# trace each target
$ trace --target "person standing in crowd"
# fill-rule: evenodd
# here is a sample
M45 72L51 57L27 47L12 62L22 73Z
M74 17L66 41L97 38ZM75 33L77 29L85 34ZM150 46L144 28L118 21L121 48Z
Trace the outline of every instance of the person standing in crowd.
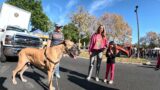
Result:
M90 41L89 48L90 62L88 72L88 77L86 79L89 81L91 78L94 65L95 60L97 60L96 69L96 81L99 81L99 75L100 69L102 58L103 52L107 45L107 41L106 34L104 28L104 26L102 25L100 25L97 30L96 33L94 33L91 37Z
M47 43L47 47L48 47L61 44L64 40L64 36L62 32L61 31L62 26L60 26L56 24L55 27L55 28L54 32L50 33L49 35L49 39ZM55 72L54 73L57 78L60 78L59 67L60 66L59 63L56 65Z
M107 60L106 65L106 73L104 81L106 84L107 80L110 85L111 84L113 84L114 77L115 65L115 59L118 52L118 50L116 48L116 43L115 45L114 41L111 41L109 44L109 46L106 53ZM108 76L109 72L110 74L110 80L108 81Z
M160 50L158 53L157 60L157 64L155 69L158 70L160 69Z

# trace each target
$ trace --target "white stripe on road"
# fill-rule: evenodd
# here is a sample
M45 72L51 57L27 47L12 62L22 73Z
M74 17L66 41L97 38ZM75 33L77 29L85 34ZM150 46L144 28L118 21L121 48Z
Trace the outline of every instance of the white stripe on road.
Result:
M0 66L0 74L1 74L8 70L10 67L9 65L6 66L5 64L4 66Z

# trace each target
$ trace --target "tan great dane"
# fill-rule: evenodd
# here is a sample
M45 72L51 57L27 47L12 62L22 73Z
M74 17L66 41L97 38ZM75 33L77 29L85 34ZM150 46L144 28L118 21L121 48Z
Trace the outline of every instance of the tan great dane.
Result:
M17 82L15 78L16 75L19 71L20 77L20 78L22 81L23 82L27 82L27 80L23 78L23 74L26 69L28 68L27 64L29 63L34 65L43 69L47 69L48 73L48 80L49 86L49 90L53 90L55 88L52 86L53 80L53 75L52 75L55 68L56 64L58 64L60 60L61 59L64 52L65 52L71 56L73 58L77 56L78 55L79 55L78 49L79 48L75 47L74 43L69 40L65 40L62 44L43 49L30 48L26 48L21 50L18 55L19 57L19 58L17 66L13 71L12 76L12 80L13 84L17 84Z

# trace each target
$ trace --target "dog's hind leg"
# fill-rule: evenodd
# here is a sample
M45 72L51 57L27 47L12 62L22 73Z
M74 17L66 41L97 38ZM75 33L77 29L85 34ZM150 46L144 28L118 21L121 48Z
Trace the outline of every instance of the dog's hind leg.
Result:
M27 82L27 80L23 78L23 76L24 70L25 72L28 68L27 64L21 69L20 73L20 77L22 81L23 82Z
M17 82L15 78L18 71L19 73L20 69L21 71L22 69L26 64L26 61L19 60L16 68L13 70L12 75L12 80L13 84L17 84Z

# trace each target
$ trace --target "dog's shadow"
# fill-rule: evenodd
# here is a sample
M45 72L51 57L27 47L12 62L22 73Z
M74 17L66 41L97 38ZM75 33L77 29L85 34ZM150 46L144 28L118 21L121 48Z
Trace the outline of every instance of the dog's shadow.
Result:
M0 90L9 90L7 88L3 86L3 84L7 78L5 77L0 77Z
M32 72L27 72L27 70L24 74L24 76L25 76L32 79L36 82L43 88L45 89L43 90L48 90L48 85L47 87L46 83L42 82L42 79L48 79L46 78L40 74L34 71Z

